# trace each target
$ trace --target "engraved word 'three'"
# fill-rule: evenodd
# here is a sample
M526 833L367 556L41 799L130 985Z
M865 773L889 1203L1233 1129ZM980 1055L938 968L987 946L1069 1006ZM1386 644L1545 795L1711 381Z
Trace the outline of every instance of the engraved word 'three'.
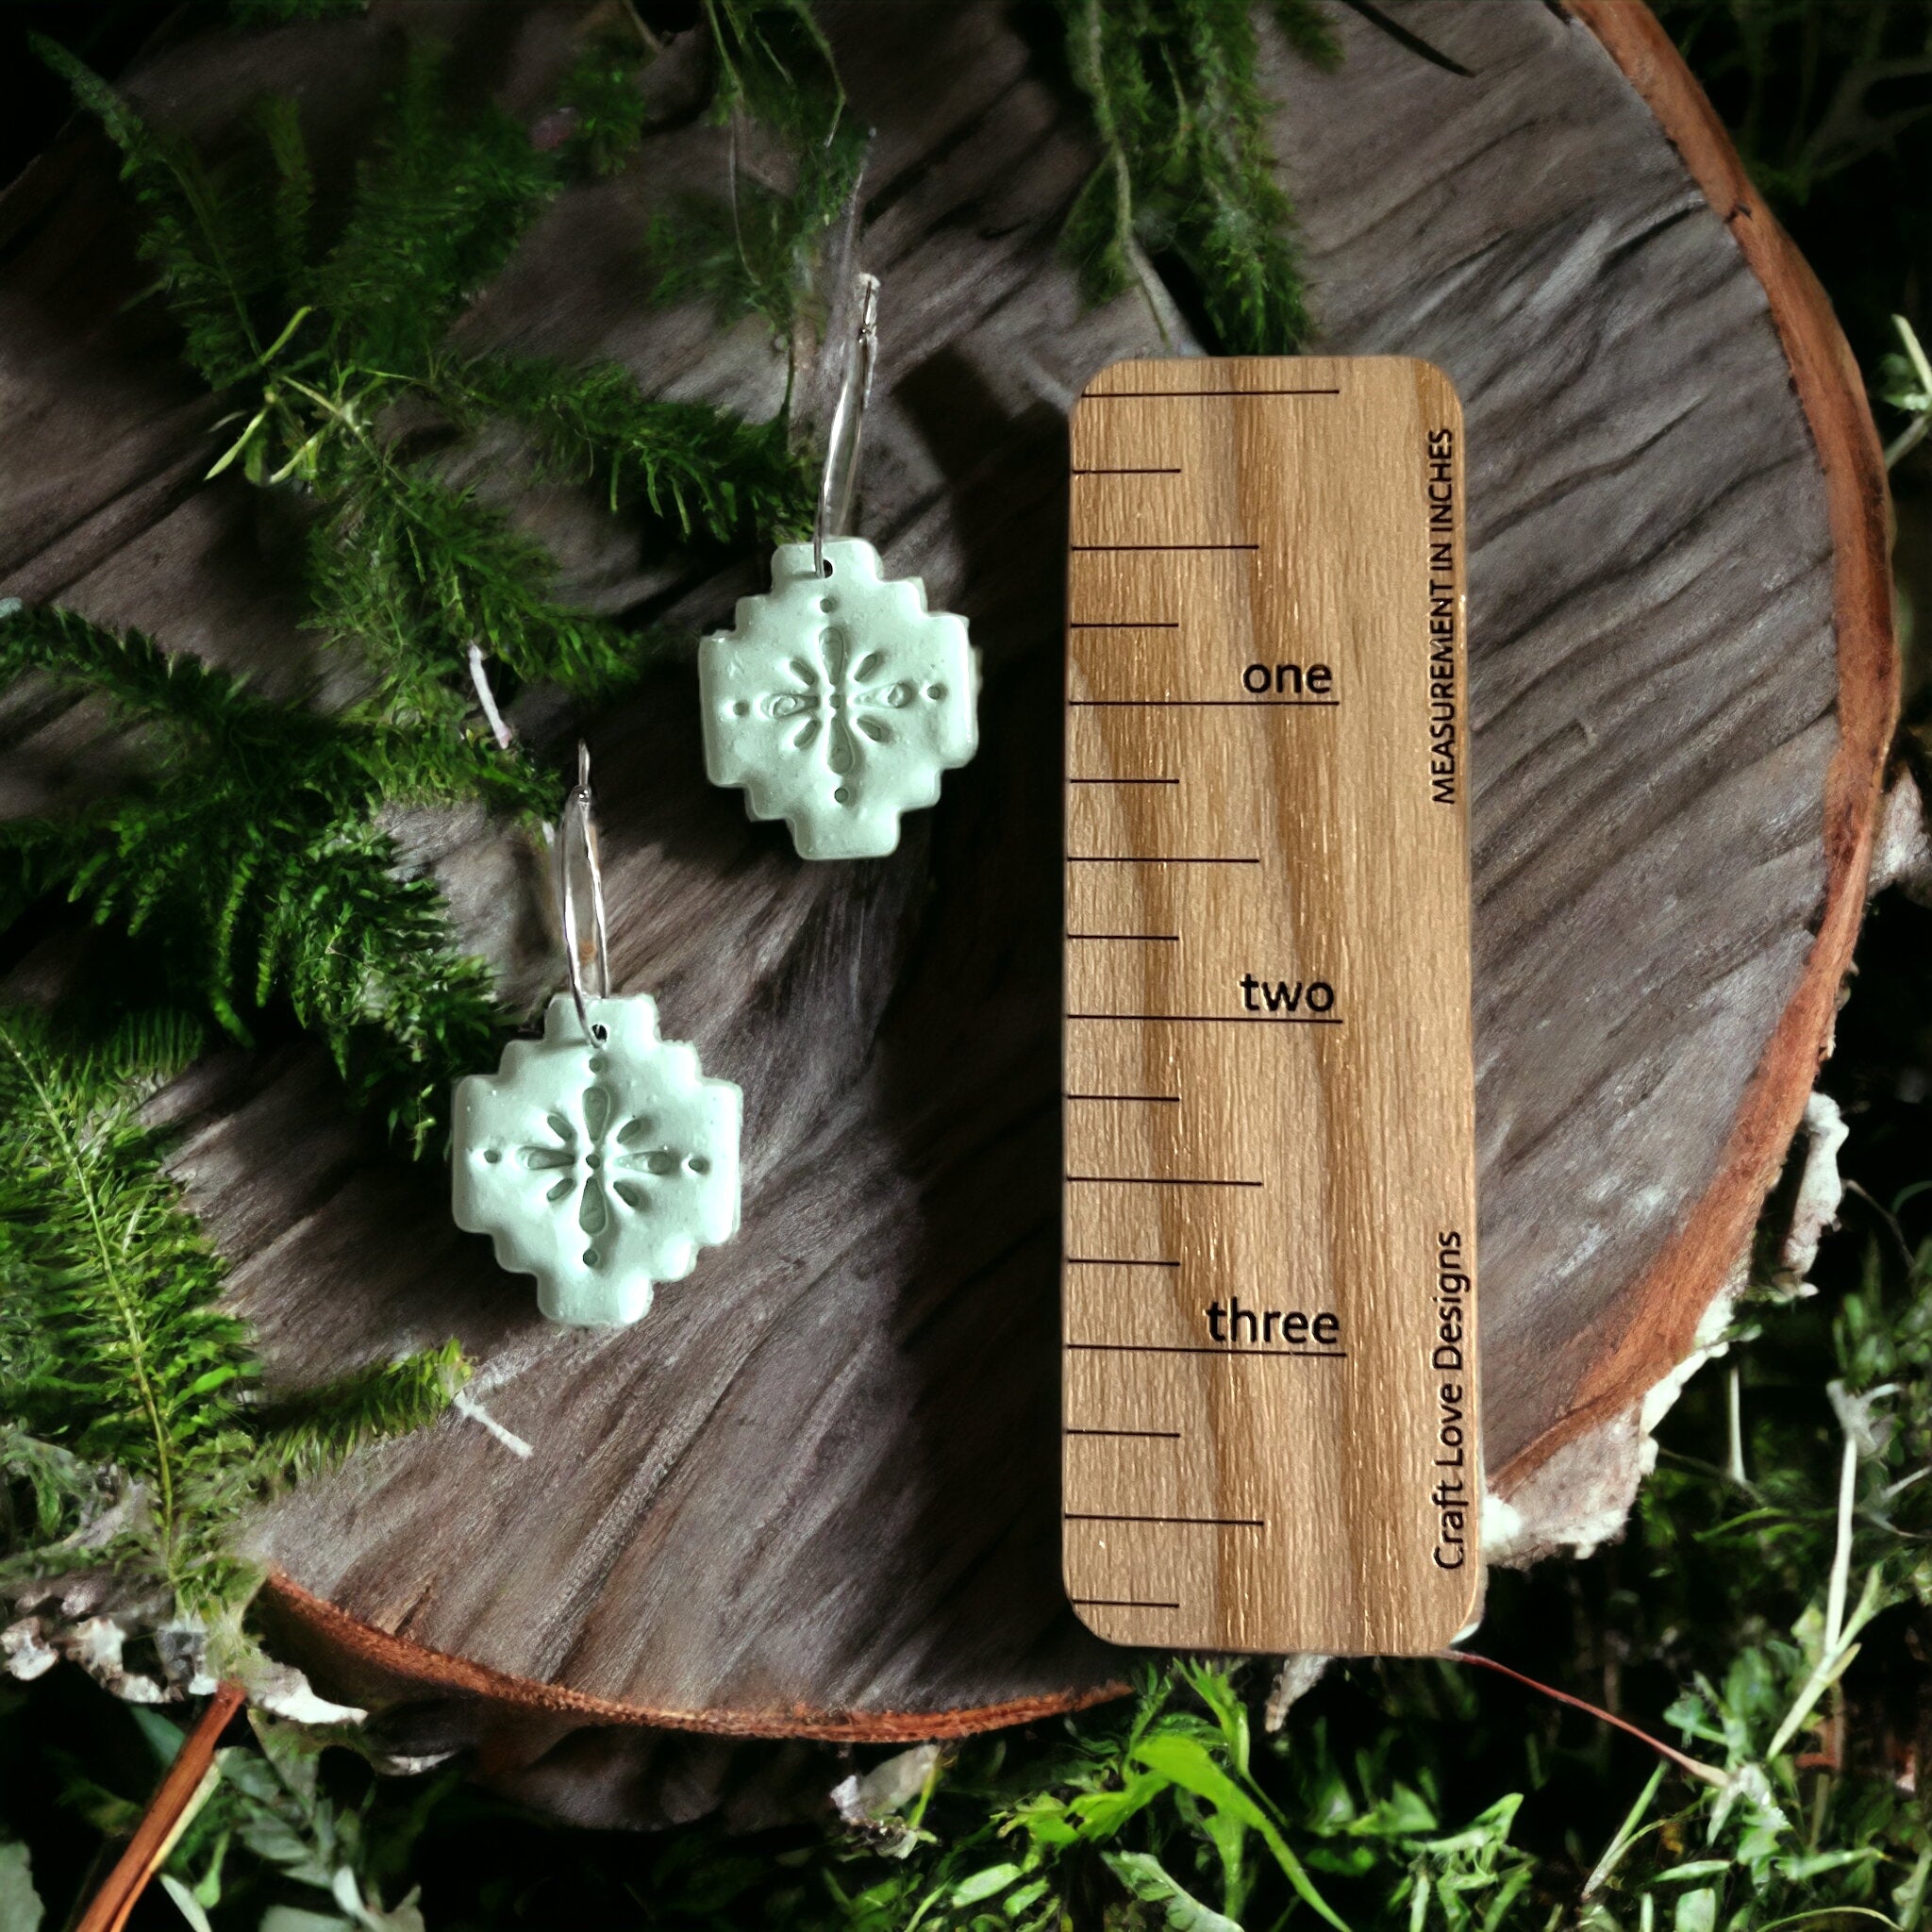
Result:
M727 1241L739 1227L741 1091L734 1084L702 1075L693 1047L658 1039L654 1001L642 995L589 999L585 1004L594 1038L586 1041L572 998L560 994L549 1004L542 1040L509 1042L496 1074L466 1076L455 1088L453 1205L458 1226L491 1236L500 1266L537 1276L541 1312L559 1323L600 1326L632 1323L649 1311L655 1282L678 1280L691 1273L699 1247Z
M744 787L752 818L786 820L801 857L817 860L887 856L897 847L900 813L937 803L941 772L966 764L976 749L977 658L960 616L926 610L922 581L882 579L877 553L860 539L825 542L826 576L816 575L811 544L784 545L774 554L771 592L739 601L733 630L703 641L699 659L707 768L713 784Z

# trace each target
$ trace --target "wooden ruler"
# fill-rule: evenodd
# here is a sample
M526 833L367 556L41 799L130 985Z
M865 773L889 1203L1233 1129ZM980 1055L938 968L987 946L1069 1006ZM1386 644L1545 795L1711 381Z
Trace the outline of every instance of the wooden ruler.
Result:
M1417 360L1302 358L1121 362L1090 384L1073 415L1066 750L1064 1559L1069 1597L1095 1633L1124 1645L1337 1654L1422 1653L1445 1645L1473 1615L1479 1585L1461 416L1449 380Z

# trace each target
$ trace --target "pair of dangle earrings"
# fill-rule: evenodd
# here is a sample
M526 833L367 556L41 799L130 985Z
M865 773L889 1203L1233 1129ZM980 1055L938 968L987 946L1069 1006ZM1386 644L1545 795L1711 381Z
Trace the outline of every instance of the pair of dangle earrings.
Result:
M559 1324L626 1325L649 1312L657 1284L687 1277L703 1247L727 1241L740 1226L741 1091L703 1073L693 1046L660 1039L652 997L610 994L607 924L587 748L579 744L578 774L555 841L555 873L569 990L551 998L541 1039L508 1044L497 1072L458 1081L453 1116L453 1214L460 1229L491 1236L499 1266L536 1276L541 1313ZM858 324L833 419L812 542L780 545L773 560L771 591L738 602L733 628L702 641L699 673L706 766L713 784L743 788L752 819L785 819L799 855L810 860L883 857L897 848L900 814L937 803L941 772L965 764L976 750L978 663L962 617L928 610L921 579L888 580L870 543L829 534L848 523L876 348L876 279L858 277ZM578 889L589 896L596 992L587 991Z

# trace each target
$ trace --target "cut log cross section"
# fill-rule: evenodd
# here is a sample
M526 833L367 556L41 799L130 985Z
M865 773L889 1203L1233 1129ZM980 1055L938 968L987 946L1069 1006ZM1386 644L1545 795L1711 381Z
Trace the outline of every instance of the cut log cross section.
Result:
M591 1335L545 1327L529 1289L450 1224L445 1177L381 1156L313 1054L218 1059L167 1096L186 1134L177 1168L224 1250L275 1378L298 1384L455 1333L479 1363L474 1401L527 1456L461 1414L296 1491L256 1526L284 1636L338 1690L435 1705L423 1735L491 1738L497 1770L557 1806L612 1823L636 1816L614 1745L570 1759L562 1733L610 1724L864 1740L956 1735L1108 1697L1130 1661L1076 1624L1058 1584L1058 1362L1060 693L1066 407L1109 362L1192 351L1184 310L1158 279L1097 311L1083 308L1056 237L1095 155L1081 113L1003 6L824 6L857 121L874 129L858 256L883 281L884 355L869 435L860 529L941 608L967 613L986 655L981 752L884 862L810 866L703 778L691 677L672 672L588 727L601 785L616 985L658 995L666 1030L746 1091L744 1229L634 1329ZM1761 206L1669 42L1634 0L1391 8L1410 39L1338 9L1347 60L1324 76L1270 44L1273 137L1297 197L1324 353L1424 357L1457 383L1468 419L1477 1095L1491 1552L1528 1557L1617 1524L1636 1481L1643 1398L1683 1360L1745 1244L1824 1052L1857 917L1893 697L1881 468L1858 383L1822 296ZM1 201L0 363L15 405L0 475L0 591L61 601L298 691L320 663L249 491L234 475L205 486L217 410L183 373L153 307L119 309L142 281L110 156L76 128ZM723 133L671 114L621 178L566 194L463 328L470 342L625 361L646 386L769 414L785 375L762 330L646 307L637 237L651 208L725 178ZM392 7L368 19L158 48L125 80L155 116L208 135L265 85L304 98L319 152L341 160L396 66ZM500 831L469 821L398 826L518 994L554 985L538 872ZM525 508L592 604L708 629L755 578L639 569L592 506L554 491ZM516 111L541 112L575 9L476 6L436 13ZM54 787L75 741L43 717L9 758L8 809ZM659 63L666 88L700 58L688 35Z

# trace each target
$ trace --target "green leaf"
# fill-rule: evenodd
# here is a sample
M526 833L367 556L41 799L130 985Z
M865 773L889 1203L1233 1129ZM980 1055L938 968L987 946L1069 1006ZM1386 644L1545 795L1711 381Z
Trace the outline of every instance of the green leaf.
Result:
M1659 1761L1584 1884L1582 1896L1588 1898L1607 1881L1635 1841L1641 1822L1648 1812L1664 1779L1668 1767Z
M1900 1932L1913 1932L1923 1914L1928 1888L1928 1880L1932 1880L1932 1848L1920 1851L1910 1872L1891 1894Z
M958 1882L951 1889L950 1901L955 1907L962 1907L978 1903L1007 1890L1023 1875L1023 1867L1012 1863L1002 1863L985 1868Z
M226 1363L208 1372L189 1384L185 1393L190 1396L210 1392L236 1380L244 1374L244 1367L236 1363Z
M1152 1853L1131 1852L1103 1852L1103 1861L1136 1900L1163 1907L1163 1923L1174 1932L1242 1932L1237 1922L1201 1904L1170 1876Z
M1322 1897L1276 1826L1259 1805L1217 1765L1204 1746L1192 1740L1171 1736L1144 1738L1133 1755L1142 1765L1231 1813L1260 1834L1296 1894L1339 1932L1349 1932L1345 1923Z
M170 1874L163 1873L158 1875L158 1883L194 1932L213 1932L208 1914L190 1888Z
M1684 1893L1676 1901L1674 1916L1674 1932L1714 1932L1720 1894L1713 1889L1706 1888Z
M186 1737L182 1728L158 1712L137 1704L129 1704L127 1712L148 1746L158 1767L164 1770L173 1764Z
M23 1841L0 1842L0 1925L11 1932L41 1932L45 1909L33 1882L29 1849Z

